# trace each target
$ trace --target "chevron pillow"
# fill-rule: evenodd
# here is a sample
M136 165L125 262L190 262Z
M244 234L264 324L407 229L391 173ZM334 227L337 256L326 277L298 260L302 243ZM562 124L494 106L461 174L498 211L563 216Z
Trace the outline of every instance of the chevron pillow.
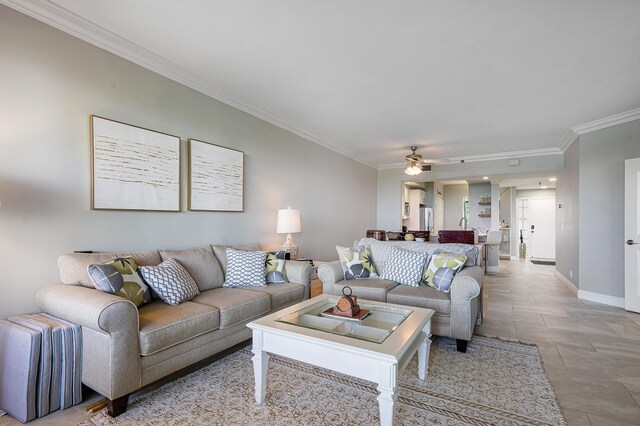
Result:
M243 251L230 248L226 248L227 262L227 268L224 287L264 287L267 285L266 280L266 270L265 265L267 257L267 253L262 251Z
M395 281L401 284L417 287L419 285L424 267L429 255L425 252L418 252L402 249L398 247L393 247L391 251L385 267L380 278L387 280Z
M200 294L199 288L193 279L182 265L176 259L170 258L155 266L141 266L138 268L144 279L153 289L165 303L172 305L177 305L182 302L187 301Z

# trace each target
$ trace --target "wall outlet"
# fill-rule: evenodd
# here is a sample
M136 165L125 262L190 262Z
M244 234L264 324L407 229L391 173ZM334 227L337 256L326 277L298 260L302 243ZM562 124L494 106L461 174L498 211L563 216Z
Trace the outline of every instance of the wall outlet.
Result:
M573 276L573 270L570 270L570 278L574 277Z

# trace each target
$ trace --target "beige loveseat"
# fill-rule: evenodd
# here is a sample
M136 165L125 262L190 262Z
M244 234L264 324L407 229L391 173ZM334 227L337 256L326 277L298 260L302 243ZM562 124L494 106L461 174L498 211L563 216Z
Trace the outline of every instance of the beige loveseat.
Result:
M482 317L482 286L484 275L480 250L476 246L464 244L431 244L402 241L381 241L371 238L364 238L355 244L371 246L373 260L379 274L383 271L392 247L397 246L409 250L427 252L431 255L437 250L459 254L467 254L469 257L463 269L458 272L453 281L449 293L442 292L425 285L413 287L378 278L345 280L340 260L320 265L318 269L318 275L323 284L323 293L327 294L340 295L344 286L350 286L355 296L365 299L433 309L435 313L432 322L432 332L436 335L456 338L458 351L465 352L467 343L471 338L476 324L480 325Z
M83 348L82 382L107 398L109 414L116 416L125 411L129 394L177 371L251 338L251 331L245 325L256 318L309 298L309 284L311 265L306 262L285 261L285 269L289 284L270 284L266 287L222 288L227 265L226 246L204 246L180 250L164 250L129 253L64 254L58 260L62 283L44 288L37 293L37 304L42 311L82 326ZM157 265L169 258L174 258L187 270L197 283L201 294L189 301L172 306L157 299L138 308L129 300L95 289L87 271L87 266L130 254L139 266ZM259 250L257 243L232 247L243 250Z

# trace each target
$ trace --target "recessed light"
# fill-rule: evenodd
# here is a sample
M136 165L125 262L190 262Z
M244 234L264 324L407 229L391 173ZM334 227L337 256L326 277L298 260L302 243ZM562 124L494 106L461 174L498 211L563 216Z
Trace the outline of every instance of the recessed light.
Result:
M553 182L557 181L557 178L553 177L551 178L549 178L550 183L551 182Z
M547 186L541 186L541 189L547 189Z
M483 179L483 180L487 180L490 178L488 176L484 176Z

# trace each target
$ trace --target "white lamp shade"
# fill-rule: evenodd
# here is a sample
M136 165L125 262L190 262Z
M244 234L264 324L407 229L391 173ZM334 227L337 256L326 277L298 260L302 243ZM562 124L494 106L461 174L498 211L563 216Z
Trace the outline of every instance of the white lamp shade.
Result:
M277 228L276 233L297 233L301 232L300 211L296 209L287 209L278 209Z

